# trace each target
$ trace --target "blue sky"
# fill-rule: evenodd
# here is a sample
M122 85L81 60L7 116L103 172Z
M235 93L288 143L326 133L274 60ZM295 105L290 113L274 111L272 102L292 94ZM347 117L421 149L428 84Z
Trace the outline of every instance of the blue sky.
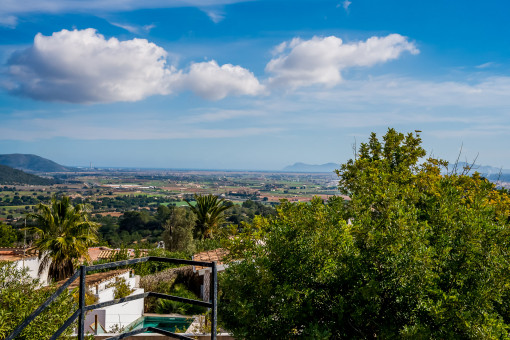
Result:
M373 130L381 136L391 126L404 133L421 129L425 148L436 157L454 161L462 147L461 159L510 169L510 25L507 20L510 5L502 1L317 1L160 0L142 1L113 0L69 1L47 0L1 0L0 18L0 153L33 153L66 165L82 165L134 167L277 170L295 162L318 164L329 162L342 163L352 157L352 144L365 141Z

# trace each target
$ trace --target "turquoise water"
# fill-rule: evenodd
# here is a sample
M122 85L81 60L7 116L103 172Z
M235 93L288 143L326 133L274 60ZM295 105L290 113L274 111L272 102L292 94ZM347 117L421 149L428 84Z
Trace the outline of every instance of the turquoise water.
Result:
M143 316L134 322L126 328L132 330L147 327L154 327L173 332L177 330L183 332L190 326L193 321L193 318L173 317L165 317L147 316Z

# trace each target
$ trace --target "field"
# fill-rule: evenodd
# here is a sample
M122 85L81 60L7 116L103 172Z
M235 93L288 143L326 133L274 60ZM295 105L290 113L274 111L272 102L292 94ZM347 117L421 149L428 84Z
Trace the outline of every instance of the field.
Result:
M160 205L173 204L177 206L187 205L184 199L193 199L194 194L214 194L236 203L241 203L248 199L266 204L275 204L284 199L291 201L309 201L314 195L326 199L332 195L338 195L336 174L313 173L315 174L298 173L238 172L214 171L177 171L143 170L130 171L122 170L96 170L78 173L62 173L54 175L63 183L51 186L0 186L0 220L16 220L33 211L35 206L39 203L47 204L53 195L67 194L77 201L90 203L94 208L92 214L118 216L127 210L155 209Z

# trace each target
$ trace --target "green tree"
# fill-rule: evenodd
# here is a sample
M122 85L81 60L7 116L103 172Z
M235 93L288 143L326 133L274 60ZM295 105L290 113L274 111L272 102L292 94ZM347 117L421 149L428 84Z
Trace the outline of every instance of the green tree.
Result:
M206 195L196 195L195 193L194 197L197 205L192 205L189 200L185 200L195 214L197 218L195 233L196 237L201 239L208 238L213 238L214 234L225 220L223 212L229 208L224 199L212 194Z
M68 196L63 196L61 200L52 197L51 205L47 205L41 204L37 205L37 213L29 214L28 217L35 219L35 226L27 227L31 232L35 233L36 237L34 244L39 251L39 256L42 260L39 269L39 273L49 266L48 277L56 281L62 280L72 275L79 260L83 257L88 260L88 247L97 242L97 231L99 224L88 220L88 206L82 204L72 205Z
M17 240L18 236L16 232L17 231L12 228L12 226L6 224L0 223L0 247L10 247L14 245L14 244Z
M193 231L196 221L196 215L189 209L182 207L173 209L172 213L163 226L165 230L163 234L163 239L167 250L172 251L193 252Z
M275 218L256 219L243 236L232 241L230 248L233 258L244 261L232 262L221 282L223 293L220 308L225 325L239 338L292 338L299 336L314 338L350 338L487 339L510 338L510 258L508 254L510 235L509 221L510 197L477 174L470 176L446 172L446 162L434 159L421 160L425 155L419 134L401 134L390 128L381 141L373 133L367 143L362 144L354 160L349 161L338 170L340 191L352 198L344 204L339 198L324 204L315 199L310 205L282 203Z
M40 289L38 280L32 280L25 271L17 268L14 262L0 262L0 339L5 339L15 328L50 296L55 291L55 287L52 286ZM68 318L76 308L72 295L66 289L48 308L23 330L17 339L49 339ZM70 327L62 334L69 337L72 333L72 327Z

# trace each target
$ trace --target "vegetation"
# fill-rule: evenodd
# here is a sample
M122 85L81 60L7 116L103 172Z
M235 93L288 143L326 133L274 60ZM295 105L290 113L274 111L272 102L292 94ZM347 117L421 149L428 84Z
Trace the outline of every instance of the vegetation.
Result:
M0 165L0 184L7 185L19 184L40 185L51 185L57 182L53 179L45 178L38 176L26 173L20 170L15 169L5 165Z
M61 200L53 198L50 206L42 204L37 205L38 213L27 216L35 219L36 225L28 228L31 232L35 233L37 237L34 242L34 246L39 250L39 256L42 260L39 269L39 274L49 266L49 270L48 274L49 278L58 281L62 280L72 275L79 260L82 257L88 258L88 247L97 241L97 228L100 226L96 223L89 221L87 215L88 209L87 205L79 204L73 207L68 196L63 196Z
M55 291L56 287L50 287L39 289L39 284L37 280L32 280L25 271L16 268L15 262L0 262L0 339L4 339L27 317ZM66 290L40 315L24 329L18 338L21 339L49 339L67 319L77 307L71 294ZM72 327L70 327L62 334L69 337L72 333Z
M189 209L182 207L173 209L172 213L164 225L165 230L163 234L163 240L164 240L166 249L172 251L193 252L194 248L193 241L193 231L196 221L196 217L193 212Z
M350 196L352 200L331 199L327 202L316 199L309 204L282 203L275 218L256 218L229 247L233 258L241 261L231 263L221 281L222 300L219 306L224 324L238 338L341 338L352 339L379 338L446 339L468 338L499 339L510 337L510 258L508 254L510 235L510 197L477 174L470 176L454 173L444 173L446 162L430 158L420 163L425 154L418 134L403 135L390 128L381 141L373 133L368 143L362 144L354 159L344 164L338 172L340 192Z
M107 285L106 288L114 287L114 298L117 299L124 298L128 296L132 293L133 293L134 289L131 289L130 287L124 278L120 278L120 279L114 282Z
M159 299L157 303L156 309L156 313L163 314L175 313L185 315L194 315L201 314L206 312L206 308L192 304L163 299ZM198 299L196 295L192 292L186 288L185 284L175 284L167 294L184 298L196 300Z
M197 218L195 233L195 236L201 239L208 238L214 238L214 234L218 229L225 219L223 212L229 208L229 205L224 204L224 199L219 199L219 197L211 194L203 196L201 195L194 195L196 205L192 205L188 200L186 201L191 209L195 214Z
M16 231L12 226L1 223L0 224L0 247L9 247L13 246L16 241L17 241L18 235Z

